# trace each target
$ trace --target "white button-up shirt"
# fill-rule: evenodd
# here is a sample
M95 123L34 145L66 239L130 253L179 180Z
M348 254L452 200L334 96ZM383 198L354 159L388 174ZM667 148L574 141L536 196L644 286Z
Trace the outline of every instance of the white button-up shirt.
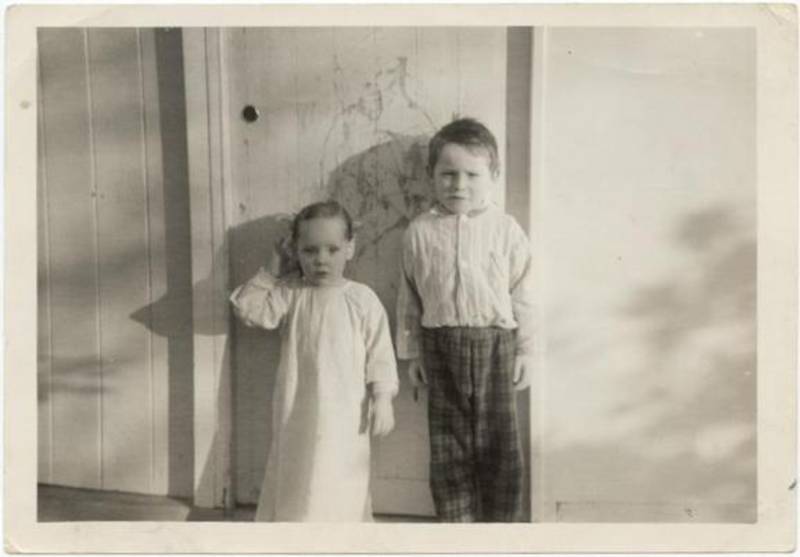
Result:
M456 215L434 208L414 219L405 232L402 255L402 275L399 288L397 315L397 349L399 358L407 359L420 357L420 327L430 328L447 326L494 327L517 330L517 354L521 356L533 355L535 312L533 297L533 273L530 243L518 223L495 206L490 206L469 215Z

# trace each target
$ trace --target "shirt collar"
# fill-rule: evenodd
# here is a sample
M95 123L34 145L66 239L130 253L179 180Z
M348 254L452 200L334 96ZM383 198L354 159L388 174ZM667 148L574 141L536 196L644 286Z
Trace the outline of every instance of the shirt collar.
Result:
M430 209L433 214L444 217L449 216L461 216L451 212L446 208L439 203L437 201ZM482 214L486 212L489 208L493 206L493 202L487 201L487 203L482 207L470 211L465 215L470 218L473 218Z

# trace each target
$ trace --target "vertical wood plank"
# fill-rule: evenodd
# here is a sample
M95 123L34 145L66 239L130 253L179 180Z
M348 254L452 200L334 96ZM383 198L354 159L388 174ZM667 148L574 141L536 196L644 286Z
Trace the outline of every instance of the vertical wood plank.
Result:
M507 79L506 96L506 138L497 137L500 142L504 139L506 156L505 165L507 210L527 232L531 233L531 159L530 145L531 119L532 29L528 27L513 27L507 29L506 70Z
M103 374L103 488L125 491L150 490L152 478L152 448L151 351L147 332L129 317L134 310L147 304L150 297L148 275L148 239L147 189L142 128L143 115L137 35L135 30L95 29L89 32L93 124L94 128L98 215Z
M166 241L165 235L164 184L157 67L155 44L155 31L151 29L139 29L137 33L141 94L143 105L142 131L145 180L143 184L146 204L147 258L148 303L152 303L167 294ZM148 349L151 416L152 492L162 494L169 493L169 459L170 453L169 422L169 366L167 338L153 332L154 323L151 312L148 322ZM175 438L174 443L181 442Z
M233 213L228 234L231 262L231 286L245 282L265 257L266 247L262 244L267 240L260 238L253 242L238 240L236 230L247 225L253 213L253 190L257 191L264 186L261 182L252 183L250 157L259 157L261 153L254 148L270 129L264 113L264 106L251 83L250 57L254 42L259 42L263 29L227 29L225 34L228 95L228 111L230 115L231 145L230 171L232 176L231 187ZM259 424L266 424L268 417L265 410L269 390L263 387L267 373L254 361L252 346L260 346L260 338L235 321L233 327L235 341L233 348L237 366L233 384L233 443L232 447L236 497L237 502L254 503L263 474L263 462L259 470L258 456L265 451L266 439L252 442ZM261 115L255 122L246 122L242 116L242 110L247 105L255 106ZM241 350L243 345L250 345L250 349Z
M234 173L232 168L231 145L231 126L228 109L230 101L229 83L230 75L229 67L225 62L227 55L226 29L220 29L215 33L216 55L212 69L218 75L219 91L215 104L215 119L219 129L221 167L216 187L211 190L216 204L220 209L213 214L214 218L215 243L214 247L215 257L219 271L215 273L217 277L218 299L222 309L215 315L215 328L219 331L214 340L219 359L216 378L217 392L217 451L216 456L217 478L217 500L225 507L230 508L234 506L232 472L232 391L233 383L230 362L229 328L230 316L228 297L230 292L230 256L227 235L233 212L231 191Z
M104 375L103 335L101 286L101 265L98 198L99 194L97 178L97 158L93 102L93 70L91 64L89 28L84 28L82 33L84 50L83 54L84 68L86 79L86 101L88 113L89 139L89 158L91 194L91 210L93 261L95 290L94 295L95 325L95 339L97 354L97 374L98 395L95 399L98 413L99 429L97 438L99 458L99 483L102 488L104 484L104 468L103 464L104 452L104 396L105 392Z
M50 205L59 209L51 213L51 272L53 391L53 482L66 485L97 488L101 486L100 419L98 402L101 394L98 362L95 259L92 198L93 172L90 158L91 148L83 31L76 29L42 29L39 36L42 79L42 110L48 115L44 129L47 157L45 164Z
M187 111L198 116L187 121L190 159L190 198L192 218L192 277L205 276L211 272L213 265L213 235L211 219L212 208L210 194L211 183L210 136L208 115L209 111L206 30L186 30L184 37L184 47L185 57L184 70L187 86ZM194 503L199 506L214 506L214 463L212 457L215 424L214 405L214 364L216 357L213 340L195 337L194 351L197 364L195 370L195 410L194 414L195 438L195 483ZM213 312L204 311L194 317L194 325L208 329L212 326ZM213 292L209 292L202 300L206 303L212 303ZM197 295L192 305L198 307Z
M190 161L190 200L192 217L192 275L205 277L212 269L213 251L213 237L210 220L211 206L209 192L211 185L210 137L208 117L209 103L207 91L208 81L206 51L206 31L202 29L184 31L185 72L187 88L187 111L198 116L187 121ZM195 410L194 415L195 437L194 450L195 468L194 503L199 506L214 506L214 479L213 462L209 461L213 448L215 415L206 408L214 408L213 386L215 353L213 343L209 339L195 337L194 351L197 364L195 370ZM212 315L205 311L194 317L194 325L209 328ZM212 301L210 292L203 301L207 303ZM194 299L193 304L196 309L198 300Z
M506 31L506 72L507 79L506 90L506 137L498 137L498 141L505 145L505 190L507 202L506 211L513 216L526 232L533 243L531 224L531 212L534 206L531 191L531 162L530 141L531 125L532 29L528 27L508 27ZM527 389L517 395L520 430L525 458L527 491L530 495L534 490L531 473L532 467L531 426L531 389ZM524 498L526 516L530 518L532 513L530 496ZM539 490L538 480L534 489Z
M41 93L37 97L38 116L37 121L37 221L37 267L38 271L37 284L37 355L38 377L37 391L38 407L38 482L52 483L52 423L53 419L52 366L51 274L50 267L50 244L49 199L46 168L47 156L44 132L45 128L45 117ZM41 74L37 60L37 89L41 92Z
M545 139L547 128L546 116L549 69L547 65L549 36L548 28L534 28L531 57L532 61L531 106L530 118L531 140L530 146L531 174L530 190L533 249L536 259L537 293L542 301L548 299L544 258L543 241L545 221L543 211L545 192L545 162L547 155L547 146ZM557 517L550 485L546 480L549 466L548 457L550 453L546 431L547 400L544 395L548 392L547 372L535 374L531 387L530 427L532 452L531 487L532 518L539 521L552 521ZM545 364L548 331L546 327L544 302L537 307L540 349L538 353L537 368L546 371Z
M228 318L227 299L227 256L224 241L223 172L222 167L221 92L219 38L217 31L186 29L184 41L187 111L199 117L188 119L192 229L192 274L195 285L193 302L195 338L195 397L195 504L202 506L222 505L229 490L224 469L220 469L220 459L230 458L228 453L220 455L219 451L225 447L225 441L220 438L219 408L227 393L220 390L221 380L229 371L226 338Z
M159 442L165 444L168 452L165 456L167 488L170 495L189 496L193 495L194 441L194 375L191 246L191 223L186 101L183 67L183 31L176 29L156 29L155 44L157 90L151 93L159 102L148 122L148 129L158 127L152 138L152 171L163 183L163 189L153 190L152 205L153 241L164 241L160 247L154 246L154 252L162 255L154 261L154 269L159 269L154 281L154 294L160 297L153 303L150 319L155 328L166 340L166 362L159 366L156 380L159 388L156 407L165 419Z

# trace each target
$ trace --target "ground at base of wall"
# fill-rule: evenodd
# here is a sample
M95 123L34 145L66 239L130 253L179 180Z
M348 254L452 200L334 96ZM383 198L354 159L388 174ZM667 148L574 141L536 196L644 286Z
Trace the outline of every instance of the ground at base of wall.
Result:
M193 507L188 500L179 498L72 488L39 484L38 489L38 522L103 521L224 521L243 522L252 521L255 513L255 506L242 506L232 510L218 509L208 509ZM375 517L377 522L427 522L432 520L422 517L390 516L380 515Z

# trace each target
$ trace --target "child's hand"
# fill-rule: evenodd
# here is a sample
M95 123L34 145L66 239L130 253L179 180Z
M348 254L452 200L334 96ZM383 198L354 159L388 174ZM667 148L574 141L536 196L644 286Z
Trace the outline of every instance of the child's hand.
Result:
M389 393L377 393L373 396L372 427L372 434L376 436L385 436L393 430L395 425L392 397Z
M515 358L513 382L515 390L522 390L527 388L530 384L531 377L535 362L533 357L527 356Z
M427 374L422 363L421 358L416 358L409 361L407 372L412 385L415 388L424 387L428 384Z

